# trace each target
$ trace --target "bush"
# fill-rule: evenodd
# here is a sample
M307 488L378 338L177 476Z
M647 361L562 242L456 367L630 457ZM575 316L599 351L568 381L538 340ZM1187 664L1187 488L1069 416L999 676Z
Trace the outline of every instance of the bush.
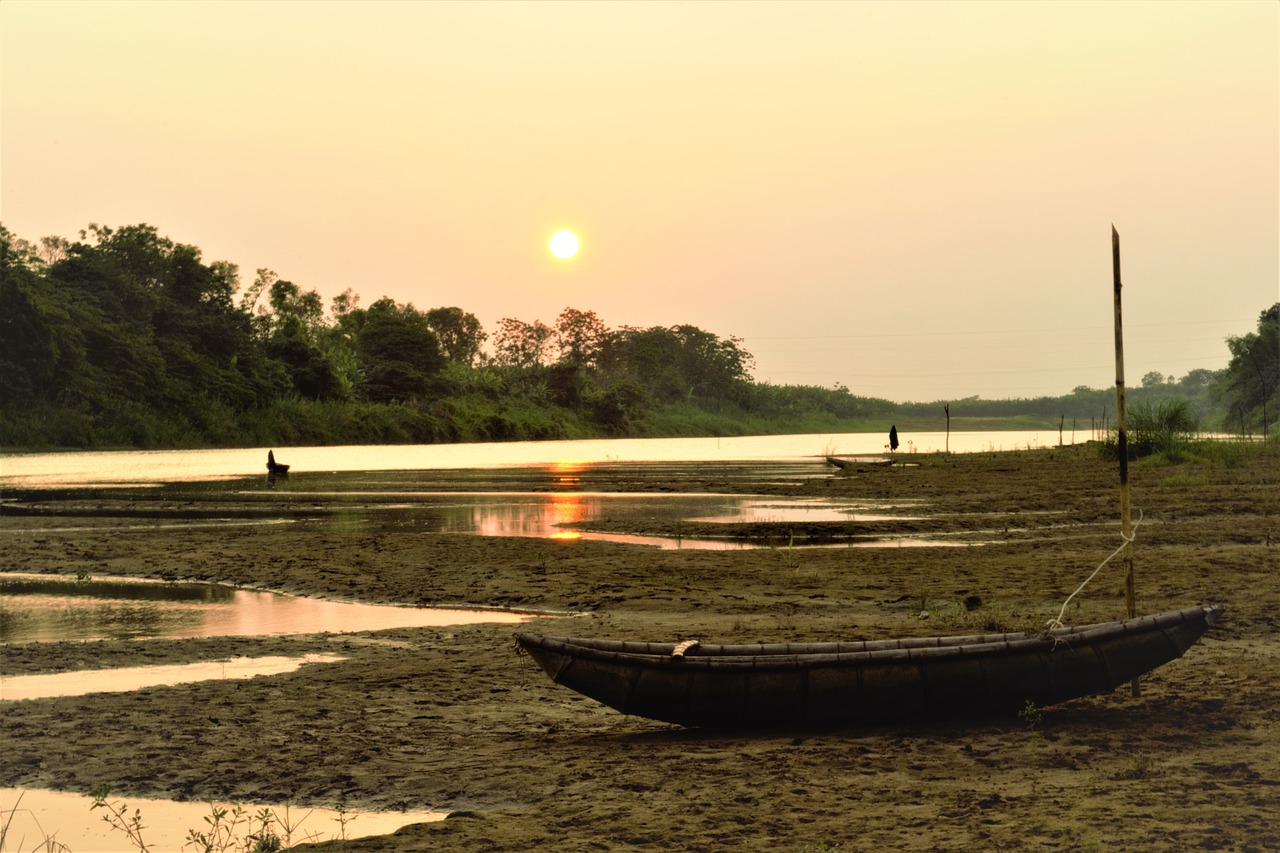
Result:
M1158 454L1173 462L1182 461L1192 440L1199 429L1198 419L1188 401L1179 397L1155 402L1143 401L1134 405L1128 415L1126 429L1126 439L1129 459L1135 459ZM1118 436L1113 428L1104 442L1102 449L1107 458L1118 458Z

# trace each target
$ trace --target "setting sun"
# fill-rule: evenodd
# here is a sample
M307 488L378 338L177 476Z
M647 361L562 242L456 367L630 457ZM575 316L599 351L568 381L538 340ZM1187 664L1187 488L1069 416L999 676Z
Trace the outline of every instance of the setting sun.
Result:
M561 259L571 258L578 252L579 242L577 236L570 231L562 230L552 235L549 246L552 254Z

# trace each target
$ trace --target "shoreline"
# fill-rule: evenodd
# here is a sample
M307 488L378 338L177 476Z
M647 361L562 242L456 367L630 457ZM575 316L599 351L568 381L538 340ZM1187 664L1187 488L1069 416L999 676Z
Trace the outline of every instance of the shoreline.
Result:
M824 730L729 733L680 728L621 715L556 685L515 651L513 635L528 626L484 625L309 636L32 644L0 647L0 672L11 674L239 655L341 651L350 660L246 682L217 682L6 705L1 718L0 786L84 791L105 782L119 795L389 809L450 811L454 817L384 836L304 848L321 850L688 849L1052 849L1280 845L1280 831L1265 805L1280 778L1280 625L1271 610L1280 596L1275 474L1248 466L1138 467L1130 468L1135 505L1145 509L1134 552L1140 613L1218 602L1227 606L1224 622L1179 659L1147 676L1138 700L1121 690L1042 709L1040 720L994 719ZM0 516L1 570L205 580L374 603L575 610L581 616L539 619L538 632L660 641L694 636L712 643L926 636L1042 622L1118 544L1115 473L1089 449L1066 448L944 457L841 476L822 471L788 482L731 483L740 493L924 503L936 528L976 543L962 548L868 548L671 551L610 543L425 534L376 523L345 529L320 519L256 528L75 533L23 532L51 516ZM1110 565L1073 604L1067 619L1076 624L1123 617L1123 577ZM694 476L678 486L696 492L724 488L719 478ZM97 499L105 526L118 508ZM982 601L973 612L960 606L971 595Z

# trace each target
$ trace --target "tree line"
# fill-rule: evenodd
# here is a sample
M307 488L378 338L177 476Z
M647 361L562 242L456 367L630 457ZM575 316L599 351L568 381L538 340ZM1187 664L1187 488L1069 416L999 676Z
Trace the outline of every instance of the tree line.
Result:
M753 359L736 336L724 337L691 325L609 328L592 311L566 308L552 325L503 317L490 335L475 316L456 306L421 309L383 297L366 306L351 289L329 301L264 268L244 287L235 264L203 261L199 248L174 242L146 224L115 228L92 224L75 241L50 236L31 243L0 227L0 445L7 447L170 447L509 440L632 435L646 436L845 431L880 428L892 419L936 423L940 404L903 404L855 395L846 387L778 386L752 381ZM1144 392L1190 392L1212 416L1233 419L1241 429L1260 429L1275 420L1277 372L1276 319L1280 304L1263 314L1258 333L1228 340L1233 362L1218 374L1200 370L1180 381L1144 378ZM1073 416L1100 403L1087 388L1064 397L1031 401L960 401L954 407L974 417L1033 417L1044 421L1068 403Z

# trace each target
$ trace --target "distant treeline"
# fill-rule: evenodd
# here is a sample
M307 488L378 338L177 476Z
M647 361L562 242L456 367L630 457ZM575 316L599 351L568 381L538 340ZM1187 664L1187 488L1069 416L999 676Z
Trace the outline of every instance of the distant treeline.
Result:
M972 398L906 405L857 395L846 387L780 386L752 381L753 358L740 341L691 326L607 328L592 311L565 308L553 326L504 317L490 334L473 315L456 306L419 310L384 297L365 307L351 289L333 299L327 311L319 295L260 268L252 284L242 288L237 266L222 261L205 264L197 247L174 243L146 224L114 228L90 225L75 242L54 236L29 243L0 226L0 446L10 449L240 446L366 443L420 443L634 436L644 437L829 432L899 429L1033 428L1104 429L1113 416L1114 389L1078 388L1063 397L994 401ZM1280 372L1279 303L1262 314L1257 332L1227 340L1232 362L1222 372L1197 370L1180 379L1150 373L1133 392L1135 399L1184 399L1207 428L1256 433L1275 423Z

